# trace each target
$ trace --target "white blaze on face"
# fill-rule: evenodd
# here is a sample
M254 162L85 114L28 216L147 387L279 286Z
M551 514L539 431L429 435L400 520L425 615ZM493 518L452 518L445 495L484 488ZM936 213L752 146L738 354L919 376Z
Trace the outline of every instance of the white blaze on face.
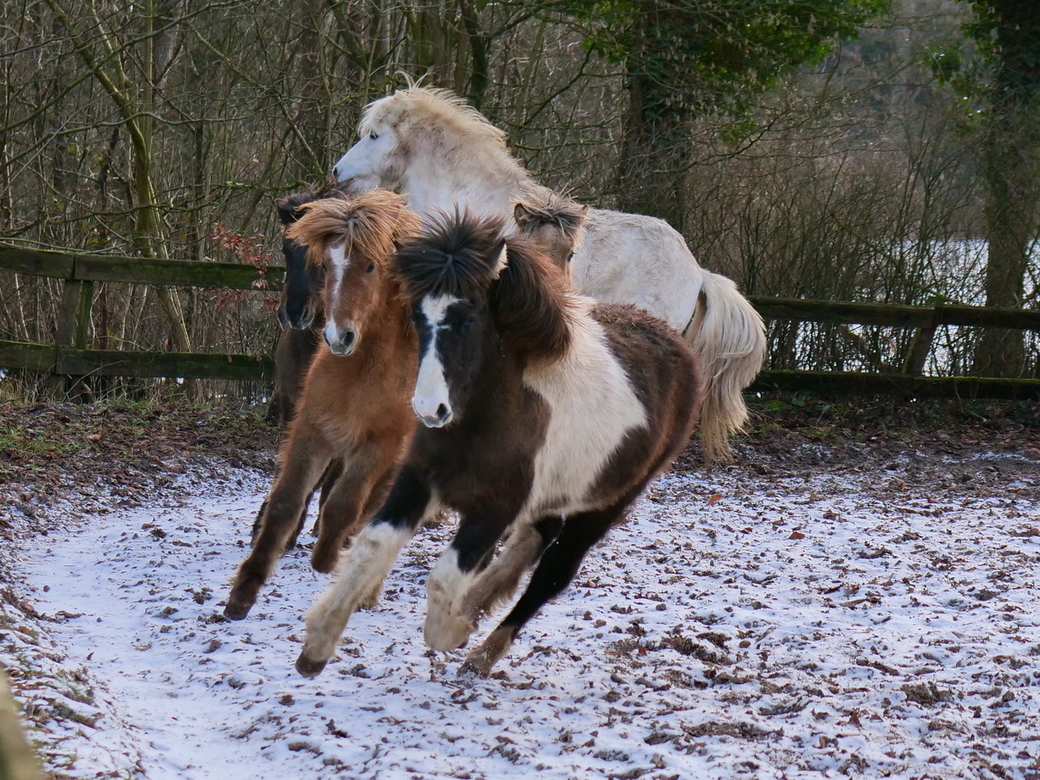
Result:
M442 363L437 353L437 344L438 332L445 327L444 322L449 307L461 299L451 296L426 296L422 301L420 308L430 332L430 338L421 357L416 386L412 401L413 409L426 425L433 427L440 427L449 421L451 413L450 395ZM442 405L448 409L448 418L443 418L437 413Z
M327 343L333 343L338 340L339 329L336 320L337 306L344 276L350 261L345 252L345 243L329 249L330 269L330 277L328 281L330 293L327 308L327 320L324 331L324 335Z

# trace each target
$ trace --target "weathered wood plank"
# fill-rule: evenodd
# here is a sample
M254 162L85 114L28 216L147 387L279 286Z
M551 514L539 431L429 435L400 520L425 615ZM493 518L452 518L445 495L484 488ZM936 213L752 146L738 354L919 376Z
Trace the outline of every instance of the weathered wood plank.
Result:
M828 395L891 395L911 397L929 397L975 399L1026 400L1040 399L1040 379L1012 379L977 377L947 377L913 376L902 374L876 374L764 370L748 390L753 391L778 391L787 392L804 391Z
M263 272L250 265L227 263L207 263L175 260L163 261L132 257L60 252L0 245L0 270L25 274L86 281L102 281L164 285L280 290L284 276L284 267L271 266Z
M924 307L795 299L752 297L750 301L763 317L770 319L781 319L833 323L920 327L931 321L932 308Z
M1007 309L943 304L935 307L843 302L818 300L773 298L754 296L749 299L758 312L767 319L782 319L798 321L927 328L936 325L958 325L999 327L1021 329L1040 330L1040 310Z
M0 368L23 369L48 373L52 372L57 362L57 350L53 346L31 343L0 340Z
M215 287L247 290L251 289L280 290L284 271L282 267L269 267L265 273L250 265L222 263L205 263L169 260L163 261L139 258L108 257L77 255L74 273L76 279L83 280L182 286Z
M0 245L0 269L16 273L54 278L68 279L72 278L74 260L72 256L65 253L32 249L10 246Z
M1040 330L1040 310L1006 309L991 307L977 307L953 305L941 305L936 307L937 323L946 325L981 326L1019 329Z
M160 352L130 352L114 350L82 350L62 348L58 350L55 373L76 376L98 375L111 376L192 378L248 380L268 380L274 377L274 360L269 357L257 357L240 354L207 354Z

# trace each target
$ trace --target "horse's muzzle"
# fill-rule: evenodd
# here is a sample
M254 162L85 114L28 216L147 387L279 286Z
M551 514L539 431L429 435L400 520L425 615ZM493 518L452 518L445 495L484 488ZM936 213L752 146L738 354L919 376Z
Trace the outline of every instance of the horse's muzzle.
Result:
M341 330L337 329L334 333L330 333L330 329L326 328L323 335L326 343L329 349L334 355L341 356L349 356L354 350L358 341L358 335L355 330L345 329Z
M417 414L424 425L429 428L441 428L450 424L454 416L453 411L446 405L441 402L433 415Z
M306 330L310 328L314 321L314 312L310 306L291 309L283 305L278 308L277 314L279 322L282 326L296 330Z

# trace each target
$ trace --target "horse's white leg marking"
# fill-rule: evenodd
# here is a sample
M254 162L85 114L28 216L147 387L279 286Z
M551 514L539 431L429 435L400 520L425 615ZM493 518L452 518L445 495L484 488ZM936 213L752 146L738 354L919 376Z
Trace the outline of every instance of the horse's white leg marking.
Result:
M334 583L306 614L306 638L302 654L312 661L326 660L332 656L336 645L350 617L360 604L368 598L383 579L404 545L413 534L413 529L406 527L398 528L386 522L368 525L356 538L349 551L341 554L340 571Z
M449 547L439 558L427 580L428 609L424 630L425 642L434 650L447 651L463 646L477 626L472 617L461 614L459 607L475 575L461 571L458 564L458 555L454 548Z
M449 390L445 376L444 369L436 349L438 331L444 327L443 322L449 307L460 299L446 295L442 296L428 296L423 299L420 309L431 332L430 340L421 359L412 404L415 412L428 427L441 427L451 421L452 414ZM448 410L447 415L442 416L439 412L442 406Z

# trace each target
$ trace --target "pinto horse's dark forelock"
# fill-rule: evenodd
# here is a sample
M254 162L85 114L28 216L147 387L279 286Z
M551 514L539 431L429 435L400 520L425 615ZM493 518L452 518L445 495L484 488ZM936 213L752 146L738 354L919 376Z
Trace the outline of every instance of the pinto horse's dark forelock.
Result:
M394 262L394 269L401 281L409 298L415 301L427 295L462 297L486 290L497 274L493 264L500 255L503 241L504 220L498 218L481 220L467 213L453 215L439 214L432 217L424 227L423 235L414 237L399 245Z
M429 221L423 235L399 244L393 266L408 297L414 302L427 295L446 295L459 298L488 294L492 314L501 336L528 358L555 359L564 355L570 343L569 317L573 303L566 281L559 270L534 242L523 236L510 236L505 242L507 257L505 268L499 271L496 266L503 244L504 221L499 218L479 218L465 212L454 216L440 215Z

